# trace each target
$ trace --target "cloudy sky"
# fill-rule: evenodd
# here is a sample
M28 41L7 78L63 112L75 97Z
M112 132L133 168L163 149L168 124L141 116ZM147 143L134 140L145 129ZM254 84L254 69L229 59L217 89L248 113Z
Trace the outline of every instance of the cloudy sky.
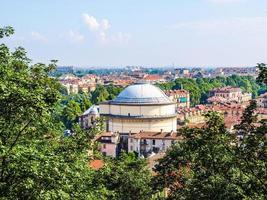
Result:
M162 66L172 65L187 66L252 66L259 62L267 62L267 0L22 0L5 0L0 7L0 26L12 25L15 29L16 34L4 42L9 44L12 48L19 46L25 47L33 61L47 63L52 59L57 59L61 65L87 66L118 66L129 65Z

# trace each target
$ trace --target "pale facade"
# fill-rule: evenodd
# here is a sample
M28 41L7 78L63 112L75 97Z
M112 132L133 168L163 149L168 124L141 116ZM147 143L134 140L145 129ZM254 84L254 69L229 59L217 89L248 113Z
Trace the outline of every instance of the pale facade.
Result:
M98 136L97 137L96 142L97 140L100 144L99 149L102 154L106 156L115 157L118 155L118 146L120 139L120 137L118 133L109 132L105 132Z
M77 94L79 90L79 88L77 84L71 84L67 83L62 85L65 86L67 90L67 93L70 94Z
M84 129L87 129L93 126L95 123L97 119L100 115L99 114L99 106L94 105L92 106L82 114L79 118L79 122L80 126Z
M122 133L137 133L141 131L162 131L167 132L176 131L176 122L175 103L173 102L158 88L149 84L138 84L127 87L132 90L132 97L128 94L129 92L126 88L115 100L106 102L100 104L100 112L101 116L105 116L107 119L107 131L117 132Z
M179 140L182 138L176 133L172 132L168 133L160 132L139 132L141 133L134 134L130 134L128 138L128 151L131 152L135 152L140 156L149 156L152 152L155 153L165 152L171 145L175 143L175 141Z
M166 90L165 93L172 101L176 102L177 108L189 108L190 106L190 95L188 91L182 89L180 90Z
M243 93L241 89L237 87L225 86L227 87L217 88L215 89L210 91L210 98L207 99L208 102L213 103L219 103L236 102L241 103L250 101L252 98L252 94L250 93Z
M99 108L100 115L106 118L106 131L120 134L121 139L120 143L121 148L129 152L133 151L138 153L140 155L154 151L163 151L171 145L173 141L177 139L172 135L176 134L177 124L176 103L166 96L165 93L155 86L148 84L137 84L126 87L114 100L100 103ZM141 133L143 138L150 137L147 141L150 143L151 135L160 133L166 136L160 139L157 136L152 142L152 146L147 146L143 150L142 140L137 138L133 138L133 134L136 136Z
M258 107L263 108L267 108L267 93L265 93L261 95L257 98L257 101Z

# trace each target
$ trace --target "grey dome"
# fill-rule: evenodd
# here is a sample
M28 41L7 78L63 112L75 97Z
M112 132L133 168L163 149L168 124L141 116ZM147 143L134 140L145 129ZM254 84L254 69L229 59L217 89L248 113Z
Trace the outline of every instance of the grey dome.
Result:
M173 103L166 95L162 90L155 86L150 84L135 84L129 86L122 91L113 101L110 102L115 103L122 103L141 104L164 104Z

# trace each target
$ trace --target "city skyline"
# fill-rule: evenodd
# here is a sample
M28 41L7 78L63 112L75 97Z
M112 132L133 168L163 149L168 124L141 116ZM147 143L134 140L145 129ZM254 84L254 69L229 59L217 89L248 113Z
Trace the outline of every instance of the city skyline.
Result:
M265 38L267 34L267 2L263 0L228 0L170 1L148 1L144 2L138 1L87 1L83 0L39 1L28 0L23 2L15 1L2 3L0 10L0 22L2 26L13 26L16 34L4 41L13 47L24 46L33 62L42 62L47 63L53 59L59 60L59 65L90 66L122 66L131 65L154 66L169 66L173 65L186 66L212 66L216 67L253 66L260 62L265 62L267 58L267 42Z

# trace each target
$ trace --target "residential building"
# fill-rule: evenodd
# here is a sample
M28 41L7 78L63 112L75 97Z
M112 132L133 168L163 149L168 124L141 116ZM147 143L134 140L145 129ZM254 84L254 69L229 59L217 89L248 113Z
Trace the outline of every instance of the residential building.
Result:
M190 106L190 95L188 91L186 90L180 89L182 90L166 90L165 93L172 101L176 102L177 109L178 108L184 107L189 108Z
M210 97L206 100L210 103L220 103L235 102L239 103L244 102L246 102L252 99L252 94L250 93L243 93L241 89L237 87L225 86L227 87L218 88L211 90L209 94Z
M116 132L105 132L101 134L97 136L98 137L94 140L100 143L99 149L102 154L106 156L115 157L118 155L119 151L119 145L118 145L120 141L120 137L118 133Z
M77 94L79 92L79 88L78 84L64 83L61 85L65 86L66 89L68 94Z
M261 94L257 99L257 101L258 107L263 108L267 108L267 93L263 93L265 94Z
M128 151L131 152L135 152L140 156L148 157L148 156L153 154L154 153L159 153L164 152L173 144L178 140L181 140L182 138L178 133L171 131L173 132L161 132L163 131L157 132L147 132L141 131L138 133L130 133L128 139Z

